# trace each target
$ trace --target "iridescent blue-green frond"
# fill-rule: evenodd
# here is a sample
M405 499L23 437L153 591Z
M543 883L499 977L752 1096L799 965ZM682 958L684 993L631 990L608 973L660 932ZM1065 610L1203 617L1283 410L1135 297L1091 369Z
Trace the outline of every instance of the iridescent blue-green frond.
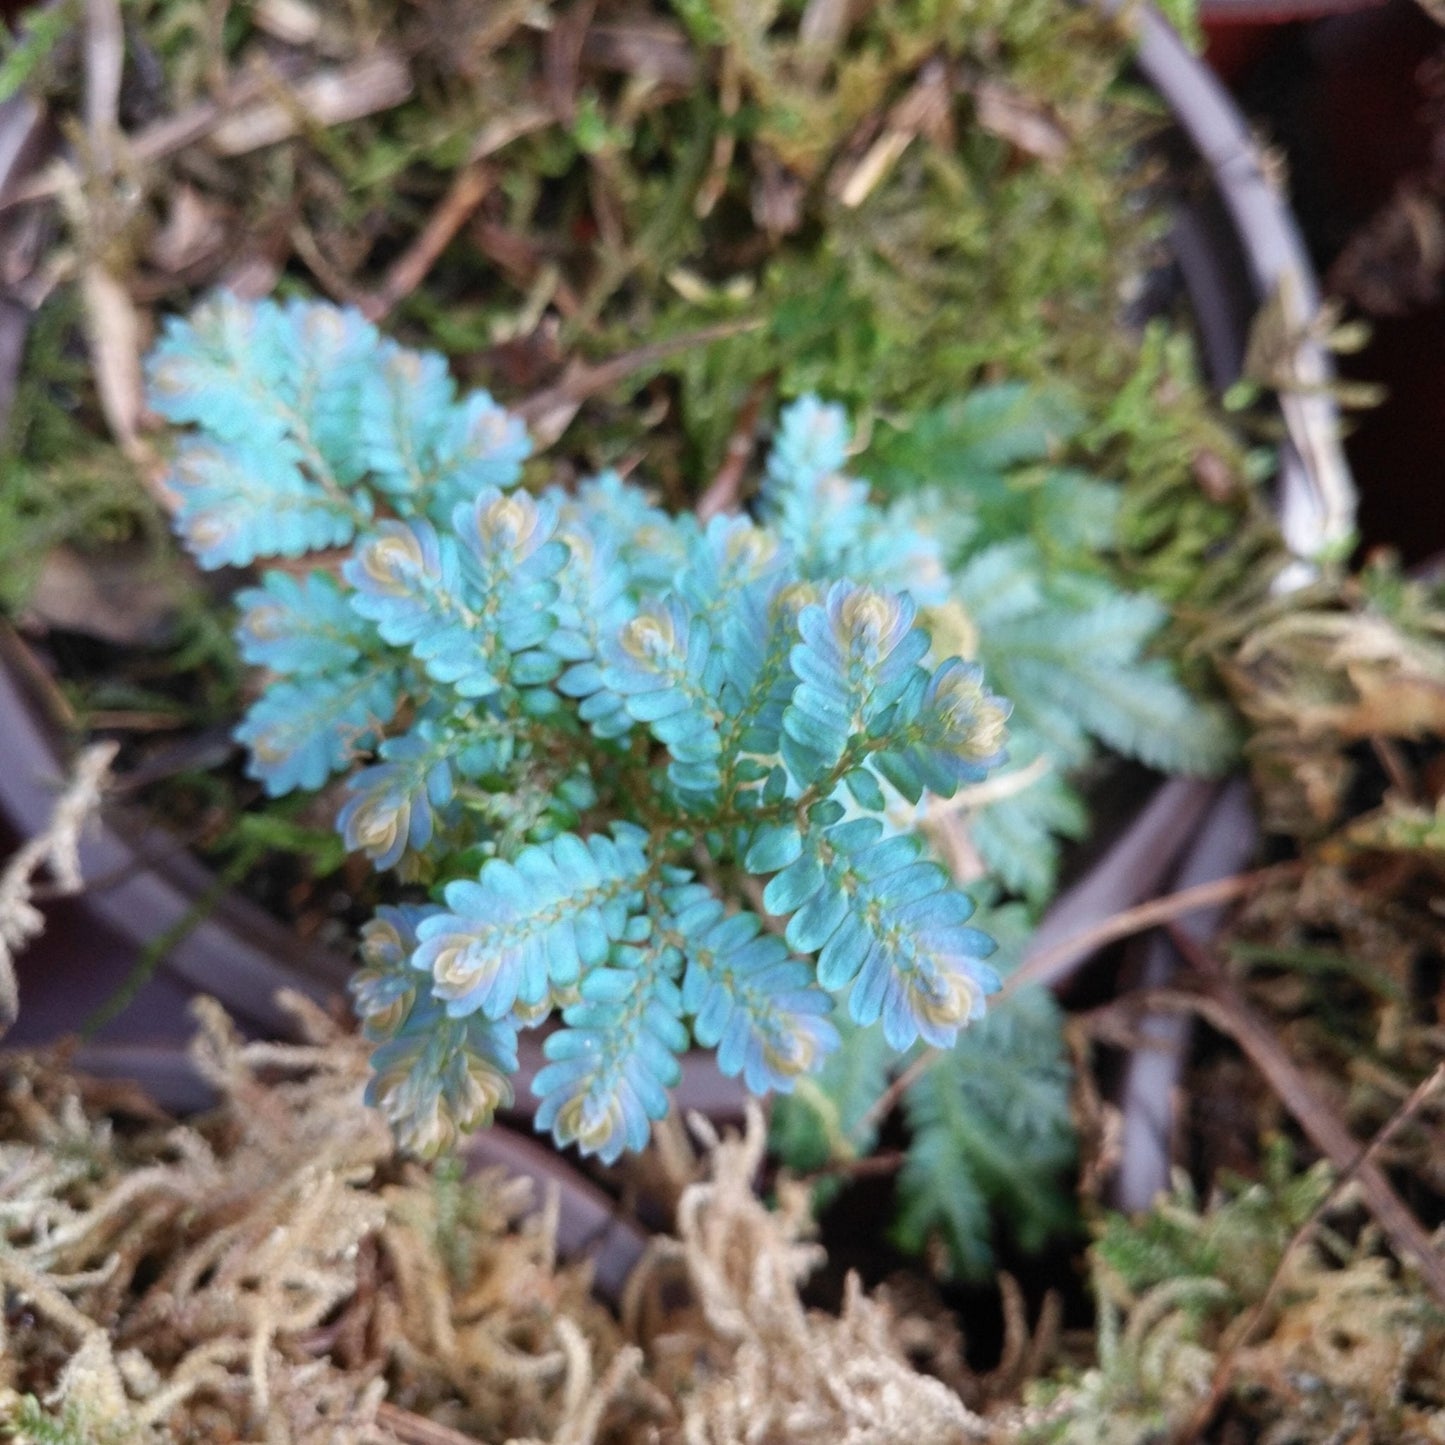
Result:
M444 357L437 353L408 350L387 341L379 348L361 388L359 416L359 448L374 486L393 497L415 499L423 497L438 468L439 457L449 429L456 388Z
M814 783L840 762L851 739L865 734L919 676L918 664L931 645L927 634L913 625L917 610L907 594L890 594L844 582L834 583L824 604L805 607L797 620L802 640L791 650L790 664L798 682L783 716L783 758L799 783Z
M905 707L889 728L889 746L871 755L871 763L907 800L917 803L925 789L942 797L951 797L961 784L981 781L990 769L1003 762L1003 745L1009 705L987 690L979 666L954 658L943 663L927 682L914 706Z
M669 925L682 940L686 964L681 1007L693 1017L693 1035L700 1046L717 1048L719 1068L728 1077L741 1073L749 1089L758 1095L772 1090L789 1093L800 1075L814 1071L839 1042L838 1031L829 1018L834 1002L816 983L813 968L805 961L791 956L784 940L763 931L757 915L744 911L728 914L720 900L702 884L686 884L668 891Z
M360 967L349 977L348 986L364 1037L376 1042L394 1035L409 1015L419 992L429 991L430 979L412 965L412 955L417 945L416 926L424 919L442 911L437 905L380 905L375 916L362 926L359 947Z
M478 1015L450 1018L431 995L419 990L404 1020L372 1053L372 1077L367 1087L366 1100L385 1116L404 1148L425 1158L455 1148L468 1134L489 1124L498 1108L508 1106L514 1097L511 1076L517 1070L516 1027L509 1019L490 1020Z
M486 391L474 391L451 408L438 443L437 471L427 490L427 513L439 526L451 517L456 507L486 488L508 489L516 485L522 474L522 465L533 449L523 421L500 407Z
M235 731L235 736L249 751L247 773L262 783L270 796L279 796L296 788L319 789L333 772L340 771L375 740L376 730L392 717L400 700L396 679L389 671L372 670L360 675L311 677L277 683L257 699Z
M355 309L293 299L283 308L293 347L292 389L286 397L289 412L288 431L304 449L310 468L348 486L360 480L366 465L358 439L362 389L382 342L376 330Z
M392 645L408 647L433 679L450 684L464 697L484 697L500 689L499 660L488 643L495 642L469 604L474 600L464 579L459 548L452 536L440 536L424 519L407 522L385 520L359 544L342 569L343 578L355 588L348 601L357 614L374 622L381 637Z
M196 423L218 441L248 441L261 448L285 436L289 427L285 400L294 389L295 339L291 323L281 308L271 301L247 302L222 291L204 300L185 319L170 317L163 322L162 335L147 360L147 402L153 410L175 424Z
M870 523L877 520L877 509L870 506L868 485L843 474L850 437L844 410L809 395L784 410L768 461L759 497L759 517L792 551L803 576L826 581L846 576L871 582L878 580L868 573L849 569L843 564Z
M354 590L348 602L357 614L375 623L381 636L392 645L409 647L444 623L465 622L459 557L453 540L442 536L426 521L404 522L387 519L379 523L374 533L361 541L354 554L342 567L342 575Z
M816 395L808 394L787 405L781 412L767 461L762 497L770 507L780 507L784 494L811 495L823 480L840 472L846 463L851 442L851 430L844 408L836 403L824 403Z
M644 490L622 479L616 472L608 470L582 483L564 524L570 528L579 517L595 536L614 539L637 594L666 591L685 562L689 543L698 531L696 519L690 514L675 517L652 504Z
M338 814L337 827L349 848L367 853L378 870L394 867L408 849L420 853L432 840L435 824L434 810L450 803L455 791L451 757L462 745L423 722L408 733L382 742L379 751L381 762L360 771L347 780L348 800Z
M469 503L459 504L453 511L452 526L460 547L462 574L470 585L484 633L513 655L544 644L558 624L552 606L558 595L556 577L568 560L568 547L555 537L559 511L555 497L534 498L523 492L504 493L494 487L485 487Z
M179 496L173 524L202 567L244 566L262 557L298 557L310 551L347 544L365 515L364 502L334 495L304 479L294 450L286 441L219 443L192 439L180 444L164 482Z
M797 618L803 609L818 600L818 589L811 583L790 582L778 587L769 578L742 589L722 621L722 674L721 704L725 717L722 730L724 756L747 755L756 758L771 758L781 748L783 716L799 680L791 667L791 654L800 637Z
M244 661L283 674L311 676L343 670L359 659L368 640L365 629L336 581L327 573L313 571L301 579L284 572L267 571L260 587L241 590L236 599L243 612L235 635Z
M938 886L925 895L898 905L889 889L869 899L889 915L865 957L849 1000L850 1014L865 1026L881 1018L884 1036L895 1049L906 1049L918 1038L943 1050L953 1046L961 1028L985 1016L984 999L1001 986L997 973L984 961L993 951L994 943L983 931L965 926L973 914L973 903L939 871ZM920 892L927 884L918 878L913 885Z
M744 591L759 590L767 596L791 576L791 557L774 534L745 517L719 515L711 519L704 530L689 540L686 561L676 575L675 590L695 615L705 616L716 630Z
M885 836L879 819L867 817L818 824L793 838L778 836L772 857L749 852L749 867L797 853L765 886L764 903L769 912L789 917L785 939L799 953L817 953L817 981L830 992L854 985L848 1002L852 1018L865 1025L881 1019L889 1045L902 1050L921 1036L936 1046L949 1047L961 1027L982 1014L984 997L998 987L997 974L982 961L994 948L986 934L965 925L974 907L940 865L924 856L923 842L913 833ZM815 820L838 816L836 810L817 810Z
M557 576L558 596L553 608L558 622L544 646L566 666L554 683L559 694L579 701L579 715L599 738L618 738L630 731L634 723L622 696L606 685L602 665L603 639L618 636L637 611L631 576L608 527L569 506L564 507L561 538L569 550L568 562Z
M667 776L680 790L705 794L716 790L719 780L721 711L717 699L721 686L720 663L711 645L712 632L705 618L691 612L676 594L644 604L615 637L603 638L603 685L622 697L630 717L646 725L671 754Z
M690 1037L680 1018L682 1003L675 979L682 961L675 947L641 938L612 948L608 966L593 969L580 980L580 1001L563 1011L564 1028L547 1039L543 1051L549 1061L532 1083L540 1104L535 1122L539 1130L550 1129L559 1146L575 1145L611 1164L627 1149L642 1150L651 1134L651 1121L664 1117L670 1105L668 1091L681 1075L677 1056L686 1048Z
M868 483L843 475L850 439L846 418L841 409L808 396L784 410L760 497L760 516L794 553L802 576L827 581L845 577L884 590L907 592L921 605L935 605L947 599L948 579L941 542L906 503L882 507L871 502Z
M446 885L446 912L421 924L416 964L432 974L434 991L454 1017L477 1012L500 1019L518 1003L538 1003L550 983L569 984L605 959L612 942L624 936L629 919L637 910L650 865L645 849L647 834L629 824L616 823L612 839L597 833L585 839L569 834L522 849L514 860L489 859L476 881L459 880Z
M937 536L918 525L919 518L912 508L900 502L885 509L869 504L860 515L850 537L823 519L819 526L844 539L823 574L865 579L882 590L906 592L921 606L937 606L948 600L950 582L943 544Z

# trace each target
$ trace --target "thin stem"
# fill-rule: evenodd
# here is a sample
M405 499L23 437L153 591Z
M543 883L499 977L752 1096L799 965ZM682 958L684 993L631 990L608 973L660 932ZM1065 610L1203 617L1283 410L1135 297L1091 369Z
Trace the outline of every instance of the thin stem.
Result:
M1430 1096L1445 1083L1445 1064L1441 1065L1418 1085L1374 1137L1338 1175L1329 1191L1295 1232L1280 1257L1262 1296L1241 1320L1217 1362L1208 1395L1174 1438L1173 1445L1192 1445L1212 1421L1222 1403L1237 1370L1240 1355L1283 1286L1286 1267L1299 1248L1338 1199L1347 1185L1380 1154L1383 1148L1422 1107Z
M1291 862L1235 875L1191 887L1121 911L1043 951L1027 955L1020 967L1005 980L990 1004L995 1010L1028 984L1050 984L1061 961L1093 953L1104 946L1209 907L1247 896L1272 879L1297 873L1301 865ZM856 1125L859 1135L881 1123L944 1052L931 1047L922 1052L894 1078Z

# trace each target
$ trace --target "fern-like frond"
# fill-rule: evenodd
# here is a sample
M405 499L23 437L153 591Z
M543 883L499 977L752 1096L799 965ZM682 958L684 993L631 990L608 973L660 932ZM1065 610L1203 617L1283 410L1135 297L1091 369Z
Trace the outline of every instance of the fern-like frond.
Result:
M637 939L613 946L607 967L592 968L579 984L580 1001L563 1011L564 1028L547 1039L543 1050L549 1062L537 1075L532 1087L539 1100L537 1128L550 1129L560 1146L576 1143L583 1154L596 1154L604 1163L614 1162L625 1149L641 1150L649 1138L652 1121L665 1116L670 1103L667 1091L681 1076L677 1056L688 1044L688 1031L681 1022L682 1000L675 980L683 962L677 949L646 937L646 918L638 918Z
M444 911L436 905L380 905L375 916L362 926L358 950L361 966L349 979L348 986L364 1036L376 1042L392 1036L408 1018L419 992L427 991L428 978L412 965L412 956L418 943L416 928L423 920Z
M284 445L307 471L310 480L333 491L356 482L366 467L358 444L363 384L372 371L382 344L374 328L354 310L298 301L281 306L273 302L245 303L223 292L204 302L184 325L169 321L149 363L149 405L172 421L198 423L213 439L266 450Z
M687 559L689 545L699 528L692 514L673 516L653 504L647 493L609 469L581 483L572 506L566 509L563 524L565 530L580 520L595 536L613 538L637 597L667 591Z
M1167 664L1144 654L1165 621L1162 608L1151 598L1127 595L1095 579L1077 580L1068 588L1067 601L1056 596L1062 584L1036 587L1034 607L1018 606L1019 594L1002 597L987 586L996 564L992 548L969 566L959 580L959 593L980 632L980 656L992 682L1016 701L1019 719L1044 740L1052 755L1067 767L1077 765L1089 756L1091 738L1101 739L1126 755L1172 771L1210 772L1227 763L1235 742L1220 713L1196 703L1174 677ZM1010 564L1041 577L1044 564L1029 560L1022 546L1008 548Z
M569 550L569 563L558 576L558 596L553 606L557 624L544 646L566 666L554 682L558 692L579 702L579 716L599 738L621 738L634 724L623 697L606 684L603 668L604 639L616 638L636 614L637 605L632 593L632 578L615 542L600 527L565 509L560 537Z
M931 644L927 633L913 626L917 610L909 597L838 582L829 590L825 604L805 607L797 618L801 641L791 650L790 664L799 681L784 712L782 754L792 774L800 783L814 783L840 762L851 738L875 723L919 676L917 665Z
M609 690L621 697L631 718L646 725L672 756L667 773L677 789L707 795L718 787L722 713L716 698L720 690L719 668L712 646L712 631L705 617L691 611L681 597L673 593L660 601L645 603L614 637L604 642L602 681Z
M751 1092L791 1091L800 1075L815 1072L824 1057L836 1047L839 1034L829 1019L833 1000L816 984L814 970L806 961L792 957L782 939L762 931L761 920L746 910L729 914L721 901L705 885L687 884L669 891L666 927L686 958L681 1007L693 1017L693 1034L700 1046L717 1048L719 1066L724 1075L742 1074Z
M689 542L686 561L676 575L672 588L694 614L706 618L715 635L733 613L742 594L768 595L791 574L791 560L776 536L743 517L716 516Z
M891 492L915 491L942 484L964 508L997 489L1011 471L1025 464L1045 461L1074 436L1080 425L1079 413L1063 394L1013 382L979 388L964 398L929 410L901 425L881 426L869 454L877 482ZM1014 522L987 530L987 542L1028 531Z
M470 501L487 488L507 489L515 486L522 476L522 464L532 452L532 444L522 420L503 409L487 392L472 392L451 410L438 447L437 471L424 496L429 515L438 523L450 517L458 505Z
M917 803L925 789L941 797L952 797L961 784L980 781L1003 760L1003 742L1010 706L985 688L981 668L956 658L945 661L929 678L916 705L906 707L890 731L890 744L870 754L870 763L909 801ZM854 795L863 802L855 784Z
M865 1122L887 1086L889 1071L899 1058L877 1028L862 1028L843 1015L835 1020L840 1036L839 1046L825 1059L816 1074L800 1082L792 1093L775 1098L771 1112L770 1142L788 1168L804 1173L817 1172L831 1163L846 1162L872 1151L877 1141L877 1126Z
M273 798L298 788L319 789L331 774L344 768L375 740L377 731L393 716L401 695L392 669L369 669L361 673L303 678L281 682L267 690L252 706L234 734L249 750L248 773L262 783Z
M1047 756L1033 732L1015 725L1010 734L1008 772L999 776L1005 782L1014 774L1028 778L1025 786L984 803L967 814L969 839L992 874L1009 890L1039 909L1053 896L1057 876L1060 838L1081 838L1088 824L1088 813L1079 795L1057 767L1047 766Z
M970 1279L985 1276L992 1264L993 1220L999 1218L1024 1250L1036 1250L1075 1222L1061 1178L1074 1161L1075 1139L1069 1108L1070 1072L1064 1050L1057 1007L1044 989L1021 990L960 1038L952 1051L936 1059L906 1094L905 1104L913 1139L899 1182L901 1209L893 1236L904 1247L918 1252L934 1237L946 1245L955 1272Z
M637 912L650 867L643 830L618 822L611 838L596 833L585 840L567 833L546 844L524 847L512 862L494 858L484 865L477 881L458 880L448 884L444 894L448 911L421 923L415 964L432 975L433 989L454 1018L478 1011L490 1018L503 1018L517 1002L534 1005L544 997L549 983L570 984L605 960L613 942L624 938L629 918Z
M735 759L734 774L740 775L739 761L774 757L782 748L783 718L799 679L792 667L792 651L798 640L798 613L818 600L818 589L809 583L793 582L779 588L768 578L738 590L733 607L722 622L721 705L724 717L721 729L724 755Z
M435 824L434 810L449 804L454 794L453 756L464 748L466 743L437 732L424 722L405 735L385 740L378 749L381 762L357 772L347 782L348 797L335 822L349 848L366 853L378 870L395 867L405 851L421 852L432 840Z
M984 961L994 947L988 935L966 925L974 910L971 900L954 886L943 868L923 856L923 844L914 833L883 837L883 824L873 817L812 825L803 837L800 855L769 882L763 893L766 908L777 915L790 915L785 937L800 952L818 952L817 980L824 989L838 990L853 984L848 1006L855 1021L867 1025L882 1019L884 1035L893 1048L906 1048L921 1036L939 1048L951 1047L960 1028L982 1015L984 997L998 987L998 977ZM837 815L817 810L816 819Z
M197 440L182 444L164 481L179 496L174 523L202 567L244 566L264 557L299 557L310 551L347 544L367 515L365 500L336 495L304 478L295 454L284 442L265 443L249 440L223 443Z
M436 353L406 350L388 342L382 347L363 384L360 401L359 450L365 468L381 491L396 497L412 497L412 509L437 471L455 400L455 387L444 357Z
M830 580L841 577L866 580L876 587L909 592L919 604L937 603L946 595L946 577L937 540L896 508L883 508L871 503L869 484L841 473L851 440L843 410L808 395L784 409L768 463L759 502L760 516L794 554L798 569L804 577Z
M478 1014L454 1018L429 993L418 991L403 1022L375 1047L366 1098L388 1121L404 1147L426 1158L455 1148L469 1134L489 1124L498 1108L509 1106L514 1096L511 1078L518 1066L515 1025L510 1019L491 1020Z
M184 319L168 318L147 363L148 403L158 413L176 424L197 423L218 440L264 445L284 438L289 429L288 399L295 393L295 337L283 310L273 302L247 303L224 291L207 299Z
M283 572L267 571L259 588L245 589L236 596L243 613L235 635L244 661L286 675L310 676L347 669L358 660L369 641L367 630L350 606L344 594L329 574L314 571L299 579Z

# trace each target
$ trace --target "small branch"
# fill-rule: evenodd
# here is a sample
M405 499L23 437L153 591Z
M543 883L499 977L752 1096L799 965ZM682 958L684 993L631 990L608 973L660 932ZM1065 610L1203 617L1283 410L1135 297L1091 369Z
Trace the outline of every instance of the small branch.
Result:
M377 1406L376 1423L390 1432L403 1445L478 1445L475 1437L434 1421L384 1400Z
M1000 1001L1028 983L1047 981L1060 960L1082 952L1093 952L1128 937L1174 921L1189 914L1246 897L1270 881L1299 874L1303 865L1293 861L1222 878L1186 888L1122 911L1047 950L1027 955L1021 967L1005 981L999 996Z
M1262 1296L1242 1319L1217 1362L1209 1394L1175 1438L1172 1445L1193 1445L1216 1415L1233 1380L1240 1351L1245 1348L1282 1287L1287 1264L1354 1177L1379 1154L1384 1147L1421 1108L1432 1093L1445 1084L1445 1063L1419 1084L1371 1141L1338 1176L1330 1190L1295 1232L1280 1257Z
M212 130L209 142L221 156L234 157L284 141L308 127L325 128L357 120L404 103L412 94L412 78L404 60L394 52L379 49L343 68L317 70L273 100L260 102L228 118Z
M1023 963L1004 983L989 1005L996 1009L1026 985L1051 983L1053 971L1061 960L1095 952L1107 945L1195 912L1246 896L1273 879L1298 872L1300 865L1292 862L1235 875L1187 888L1122 911L1044 951L1026 954ZM859 1121L860 1131L877 1125L891 1113L911 1087L927 1072L943 1051L930 1047L898 1074Z
M417 289L445 250L491 189L493 181L492 168L479 161L465 166L455 177L447 192L417 237L389 268L381 285L362 304L363 313L373 322L382 320L400 302Z
M768 375L756 379L750 387L729 437L721 466L702 494L696 506L697 519L705 525L715 515L733 512L738 508L742 479L755 445L758 418L774 384L774 376Z
M87 0L85 22L85 73L84 116L87 142L93 163L104 174L114 170L116 140L119 134L118 114L125 46L122 20L118 0Z
M533 395L512 409L523 418L539 445L548 446L561 435L585 400L604 392L637 372L658 364L676 354L758 329L763 322L749 318L715 325L639 347L599 364L572 362L559 383Z
M465 163L419 235L393 264L374 294L363 301L362 309L370 320L379 321L422 284L425 277L492 188L494 176L485 160L514 140L553 123L551 112L536 106L487 125L478 136Z
M1220 975L1202 978L1200 992L1162 991L1141 996L1143 1007L1193 1010L1243 1051L1313 1143L1328 1158L1339 1173L1356 1177L1369 1209L1399 1256L1414 1262L1429 1290L1445 1305L1445 1258L1376 1164L1317 1094L1267 1025L1249 1007L1232 983Z
M982 782L960 787L951 798L937 799L929 796L929 810L918 819L923 823L974 810L1023 793L1047 776L1054 769L1054 762L1046 755L1041 755L1025 766L995 773Z
M294 132L299 120L322 126L340 123L400 104L410 93L411 79L401 59L388 52L379 52L344 69L321 69L297 81L292 96L295 105L286 107L265 98L278 87L278 73L257 71L239 77L221 101L204 101L146 127L127 139L116 136L132 163L149 164L208 138L222 154L232 156L285 139ZM74 182L75 168L63 159L52 164L35 177L0 196L0 212L35 201L53 199Z

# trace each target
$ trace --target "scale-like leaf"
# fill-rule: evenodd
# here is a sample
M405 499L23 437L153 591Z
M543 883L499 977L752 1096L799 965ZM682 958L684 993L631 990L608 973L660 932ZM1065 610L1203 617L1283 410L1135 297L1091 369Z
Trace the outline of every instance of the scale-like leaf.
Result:
M313 677L278 683L257 699L234 734L249 750L248 773L262 783L273 798L297 788L319 789L331 774L347 766L364 749L373 744L377 730L393 716L400 698L394 675L388 668L334 677Z
M563 1011L565 1028L549 1037L543 1048L549 1063L537 1074L532 1087L540 1102L536 1127L550 1130L560 1146L576 1143L583 1154L595 1154L605 1163L614 1162L625 1149L642 1150L650 1136L651 1122L666 1115L670 1101L667 1091L681 1077L677 1055L688 1045L688 1033L680 1019L682 1001L675 980L682 958L675 948L647 939L641 927L635 940L612 948L608 966L594 968L580 981L580 1000Z
M505 1016L517 1001L533 1005L544 997L549 981L568 985L606 959L611 943L623 937L649 871L643 831L623 823L614 825L613 838L595 834L584 840L567 833L546 844L524 847L513 861L490 860L475 881L459 880L448 884L444 894L448 911L421 924L415 963L433 975L433 989L454 1017L478 1011L493 1019Z
M806 961L792 957L781 938L764 932L757 915L744 911L729 914L714 893L703 885L687 884L669 892L667 926L682 938L686 967L682 991L682 1010L694 1016L693 1034L700 1046L717 1048L719 1066L724 1075L742 1074L751 1092L791 1091L799 1076L816 1071L823 1057L836 1047L839 1034L828 1017L833 1007L831 998L817 986L813 968Z
M903 1247L918 1252L935 1236L946 1245L955 1272L967 1278L985 1277L992 1264L991 1238L997 1218L1025 1250L1035 1250L1076 1222L1062 1179L1074 1160L1075 1140L1069 1108L1069 1073L1056 1006L1046 991L1034 988L1015 994L961 1038L951 1051L934 1059L904 1098L913 1139L899 1181L901 1208L893 1236Z
M243 612L236 634L241 657L248 663L293 676L313 676L349 668L371 641L366 628L349 605L345 595L328 573L312 572L301 578L272 570L264 575L261 587L243 590L236 599Z

